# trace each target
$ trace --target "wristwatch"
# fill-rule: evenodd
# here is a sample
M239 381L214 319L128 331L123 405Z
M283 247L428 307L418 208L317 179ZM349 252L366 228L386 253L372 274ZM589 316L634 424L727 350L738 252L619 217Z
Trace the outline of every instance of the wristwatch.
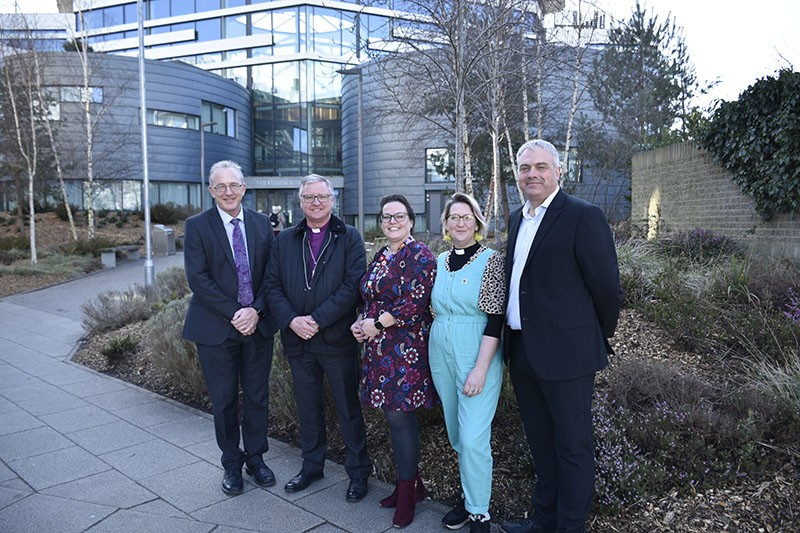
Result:
M375 320L374 318L374 327L379 331L384 330L385 328L384 324L379 321L380 320L376 318Z

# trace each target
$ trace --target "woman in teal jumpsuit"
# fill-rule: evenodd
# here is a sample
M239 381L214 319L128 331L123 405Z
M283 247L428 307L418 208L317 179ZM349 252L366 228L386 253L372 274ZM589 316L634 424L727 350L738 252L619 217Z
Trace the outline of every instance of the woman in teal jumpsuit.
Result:
M458 529L470 522L470 533L488 532L490 525L489 507L492 481L491 428L503 380L502 359L500 352L500 336L503 324L504 284L504 256L478 243L486 224L477 202L470 196L456 192L446 204L442 217L445 239L453 243L452 249L439 255L437 262L437 274L431 297L434 320L430 334L429 361L432 377L442 403L450 443L457 453L464 499L443 518L443 525L450 529Z

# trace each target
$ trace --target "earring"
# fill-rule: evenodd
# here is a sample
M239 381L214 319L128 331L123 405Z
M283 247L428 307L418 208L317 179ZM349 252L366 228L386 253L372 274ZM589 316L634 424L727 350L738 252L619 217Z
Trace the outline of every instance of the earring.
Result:
M444 241L447 242L451 242L452 240L452 238L448 232L443 238Z
M480 242L483 238L483 237L480 233L476 233L474 238L476 242Z

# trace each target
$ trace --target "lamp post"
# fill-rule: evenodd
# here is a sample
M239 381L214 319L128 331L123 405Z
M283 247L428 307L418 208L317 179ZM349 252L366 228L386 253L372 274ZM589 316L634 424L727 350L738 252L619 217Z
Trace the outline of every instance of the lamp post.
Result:
M140 115L142 150L143 180L143 203L145 230L145 246L146 250L145 265L145 290L153 290L155 277L155 269L152 257L152 249L150 219L149 177L147 136L145 75L144 38L144 30L143 25L144 17L143 4L142 0L137 0L138 46L138 55L140 102Z
M205 161L204 136L205 128L216 124L218 123L214 121L207 122L200 123L200 156L201 178L201 189L200 193L201 205L201 210L205 210L206 206L205 179Z

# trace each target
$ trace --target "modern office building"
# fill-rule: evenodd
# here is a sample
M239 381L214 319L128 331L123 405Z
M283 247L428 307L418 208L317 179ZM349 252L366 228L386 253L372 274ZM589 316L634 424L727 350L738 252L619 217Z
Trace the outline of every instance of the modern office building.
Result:
M419 214L416 229L437 231L441 201L452 188L451 178L439 174L431 163L448 145L447 139L433 131L426 137L423 124L411 126L370 111L369 99L380 91L379 84L357 72L369 73L369 51L393 49L392 39L411 16L403 13L401 0L351 1L303 0L143 0L145 57L149 60L146 67L151 180L160 190L186 191L187 202L199 205L201 139L205 137L204 174L217 159L230 158L240 162L247 175L248 190L245 203L267 213L274 206L282 206L290 225L301 215L295 193L300 177L313 172L332 178L337 194L336 210L350 223L356 223L363 212L367 227L371 226L380 196L392 191L406 194ZM131 58L138 56L137 2L129 0L59 0L61 29L48 22L45 36L70 39L85 36L94 51ZM174 66L185 64L179 76L166 75L156 62ZM166 131L182 137L180 148L162 140ZM181 204L183 193L159 195ZM563 2L546 3L551 11L561 9ZM210 77L201 79L197 71L206 71ZM239 88L226 84L224 78L234 81ZM363 114L356 109L360 98Z

